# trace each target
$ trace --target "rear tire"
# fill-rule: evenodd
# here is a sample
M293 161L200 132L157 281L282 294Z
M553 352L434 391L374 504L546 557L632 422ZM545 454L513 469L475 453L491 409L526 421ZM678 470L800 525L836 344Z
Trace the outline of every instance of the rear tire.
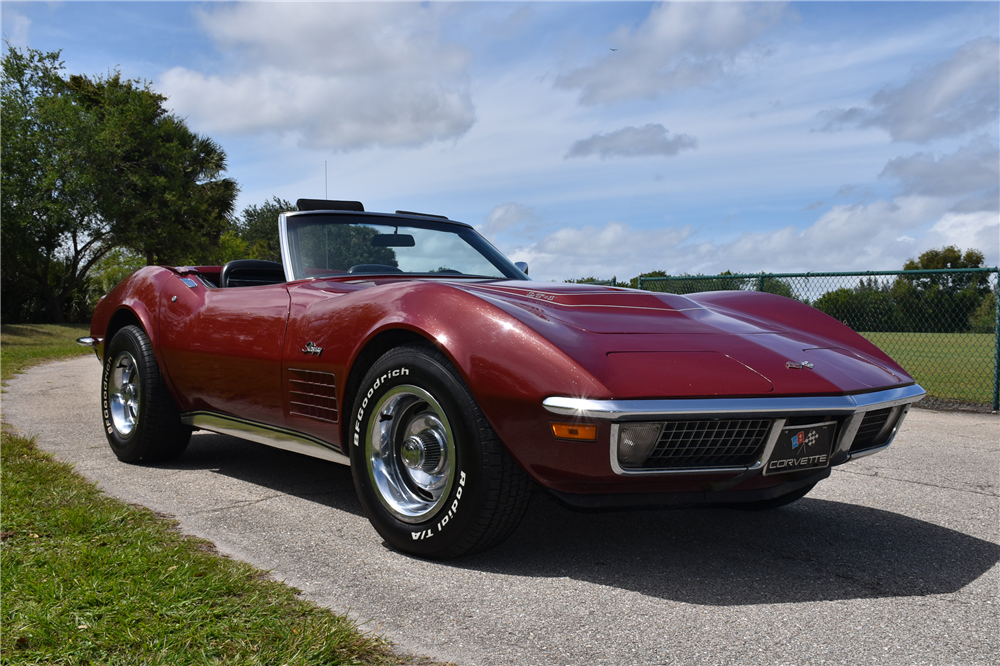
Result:
M164 381L148 338L140 327L126 326L117 332L106 349L102 379L102 410L105 432L112 450L120 461L131 463L150 463L170 460L182 454L190 440L191 428L181 423L179 411Z
M349 449L356 490L369 521L392 548L421 557L443 559L469 554L498 545L514 531L524 514L530 494L528 477L506 451L457 371L439 350L425 345L408 345L388 351L370 369L363 380L352 411Z

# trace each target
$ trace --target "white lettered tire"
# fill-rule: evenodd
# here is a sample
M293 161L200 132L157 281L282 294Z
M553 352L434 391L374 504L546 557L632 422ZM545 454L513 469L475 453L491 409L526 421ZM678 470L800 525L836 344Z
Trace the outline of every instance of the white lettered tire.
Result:
M191 428L181 423L179 411L164 381L149 340L144 331L136 326L126 326L117 332L106 347L102 377L102 414L105 433L112 450L119 460L130 463L151 463L168 461L182 454L191 438Z
M370 369L363 380L352 411L349 440L352 473L359 498L372 525L392 548L422 557L444 559L464 555L492 547L508 537L522 518L529 495L528 478L505 450L458 373L440 350L424 345L406 345L387 352Z

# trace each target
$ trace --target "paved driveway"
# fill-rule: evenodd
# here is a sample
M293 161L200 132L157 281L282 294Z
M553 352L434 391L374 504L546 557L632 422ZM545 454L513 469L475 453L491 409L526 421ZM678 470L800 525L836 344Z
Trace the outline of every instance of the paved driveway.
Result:
M152 467L122 465L112 456L101 430L98 407L99 363L89 357L38 367L12 381L3 399L3 417L114 496L177 516L184 531L213 540L221 551L269 570L319 603L366 620L405 650L461 664L996 664L1000 648L1000 500L1000 420L994 415L912 411L902 433L888 451L839 468L808 497L784 509L759 514L725 510L670 510L594 513L573 512L537 493L521 526L506 543L490 552L448 563L425 562L388 550L360 512L348 468L209 433L196 433L186 454L174 463Z

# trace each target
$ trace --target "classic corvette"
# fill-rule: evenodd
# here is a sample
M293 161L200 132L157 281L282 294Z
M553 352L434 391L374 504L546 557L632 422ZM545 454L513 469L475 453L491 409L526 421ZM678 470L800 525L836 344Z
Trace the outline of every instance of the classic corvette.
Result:
M98 303L87 339L103 363L101 398L104 427L112 450L125 463L155 463L181 455L196 428L222 433L351 466L357 493L370 522L391 547L423 557L450 558L492 547L515 530L535 484L575 508L708 504L770 509L800 499L835 466L888 447L910 407L925 393L898 364L849 328L801 302L765 293L730 291L681 296L602 286L534 282L468 225L439 216L398 211L394 214L366 212L359 202L299 200L298 210L278 216L282 262L239 260L222 266L146 267L131 275Z

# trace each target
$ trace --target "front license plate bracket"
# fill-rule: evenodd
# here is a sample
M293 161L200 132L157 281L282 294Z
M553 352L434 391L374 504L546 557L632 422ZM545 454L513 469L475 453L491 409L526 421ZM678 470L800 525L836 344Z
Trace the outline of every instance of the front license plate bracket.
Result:
M835 420L816 424L787 426L782 429L772 452L764 468L763 474L768 475L823 468L829 466L831 452L837 425Z

